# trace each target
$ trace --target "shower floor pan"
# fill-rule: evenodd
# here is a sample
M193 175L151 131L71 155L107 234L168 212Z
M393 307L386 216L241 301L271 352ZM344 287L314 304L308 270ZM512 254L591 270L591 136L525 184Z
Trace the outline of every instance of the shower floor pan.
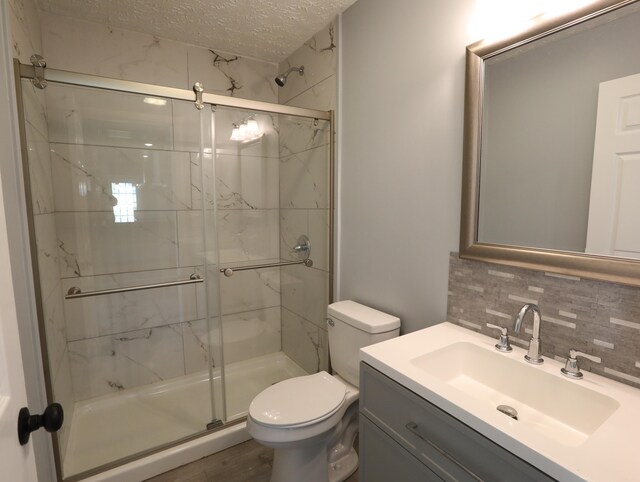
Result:
M64 463L64 475L67 477L113 461L169 443L202 431L211 418L209 371L205 371L76 403L71 427ZM259 392L276 382L307 373L283 352L278 352L227 365L225 369L226 379L227 417L229 421L245 416L251 401ZM220 379L218 375L214 380L214 390L220 390Z

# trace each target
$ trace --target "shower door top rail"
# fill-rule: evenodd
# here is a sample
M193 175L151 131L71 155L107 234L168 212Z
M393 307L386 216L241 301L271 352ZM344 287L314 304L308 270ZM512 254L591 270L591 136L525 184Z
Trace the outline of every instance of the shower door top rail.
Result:
M79 288L75 286L71 287L67 292L64 299L71 299L97 296L143 290L159 288L192 284L203 283L204 281L198 274L192 274L188 280L181 280L169 282L151 284L101 290L84 292Z
M147 95L196 102L196 94L193 90L181 89L99 76L55 69L47 67L44 70L44 79L47 81L70 85L99 88L114 91ZM331 111L325 111L296 107L221 95L208 93L202 93L202 102L219 106L302 117L325 120L331 120ZM20 77L31 79L37 78L34 66L20 63Z

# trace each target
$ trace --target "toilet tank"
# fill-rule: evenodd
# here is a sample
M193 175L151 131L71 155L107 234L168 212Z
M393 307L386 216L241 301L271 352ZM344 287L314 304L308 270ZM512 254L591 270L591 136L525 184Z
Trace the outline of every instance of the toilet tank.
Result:
M399 318L360 304L353 301L341 301L329 305L327 311L327 321L328 337L332 368L340 376L345 380L355 386L359 386L359 352L360 348L399 336L400 322Z

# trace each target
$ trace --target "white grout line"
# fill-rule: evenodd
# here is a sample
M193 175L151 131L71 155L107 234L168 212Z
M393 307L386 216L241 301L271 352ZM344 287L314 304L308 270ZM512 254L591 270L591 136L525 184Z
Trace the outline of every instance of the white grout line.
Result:
M516 276L514 274L493 270L488 270L488 274L494 276L510 279L512 279Z
M486 307L485 312L488 314L496 316L502 318L510 320L513 318L511 315L493 310Z
M559 310L558 314L561 316L567 317L568 318L577 319L577 314L561 310Z
M559 325L573 329L576 329L576 324L574 323L543 315L541 320L551 323L558 325Z
M579 281L582 279L579 277L573 276L547 272L544 272L545 276L563 279L570 280Z
M521 302L526 303L538 304L538 301L533 299L517 296L518 295L508 294L508 299Z
M472 285L463 285L467 288L474 291L481 292L481 293L484 292L484 288L480 286Z
M624 320L615 318L611 317L613 318L610 318L610 323L635 329L640 330L640 323L637 323Z
M481 326L475 323L470 322L462 319L458 319L459 323L470 328L474 329L481 330Z
M640 385L640 378L612 369L605 367L604 372L608 374L613 375L626 380Z
M594 345L595 345L614 350L614 344L609 342L603 341L598 339L594 339L593 341Z

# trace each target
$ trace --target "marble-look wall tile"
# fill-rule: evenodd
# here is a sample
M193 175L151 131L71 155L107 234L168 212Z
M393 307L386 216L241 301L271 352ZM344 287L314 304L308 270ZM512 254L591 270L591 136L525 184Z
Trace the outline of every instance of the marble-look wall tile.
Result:
M218 236L220 251L220 263L228 263L247 261L270 260L279 258L279 233L278 210L221 210L218 214Z
M328 369L328 342L326 330L320 328L316 325L308 321L283 307L282 310L282 348L284 352L308 373L315 373L319 371Z
M170 101L172 105L173 141L174 150L179 151L185 151L193 153L199 153L202 147L209 155L212 151L212 118L214 113L209 107L198 111L193 101L182 101L174 99Z
M60 283L58 283L50 294L43 302L43 311L49 366L51 374L54 375L58 372L66 347L67 339L65 314L62 299L62 293Z
M220 337L221 333L219 326L219 318L213 318L209 321L205 319L188 322L181 324L183 339L183 345L185 365L185 373L190 374L209 369L209 361L213 359L213 366L216 367L220 365L221 361L221 355L219 351L222 341Z
M40 13L35 0L9 0L7 11L9 18L13 51L14 56L19 59L21 63L29 64L30 56L35 53L42 53L42 43Z
M222 327L223 338L220 338L220 329L215 318L210 322L200 320L183 324L184 349L186 372L191 373L207 369L212 352L214 359L214 367L220 363L219 354L216 349L222 341L224 348L224 363L228 364L241 361L276 352L281 350L281 321L280 306L275 307L232 314L223 316ZM209 339L214 345L213 349L209 349Z
M53 376L53 392L55 401L63 405L64 415L66 422L57 433L60 444L61 457L64 461L71 427L69 421L73 420L75 404L69 359L69 353L65 346L65 350L60 365L57 371Z
M217 208L222 209L277 209L279 201L279 159L258 156L217 154L215 168L216 178L215 191L211 181L214 169L210 154L204 154L205 164L201 172L199 154L191 154L191 178L192 204L194 209L201 208L202 192L204 191L208 209L214 208L214 191L217 202ZM204 173L204 182L201 181Z
M304 108L323 110L335 110L337 105L337 78L335 74L312 86L306 90L287 101L286 105L294 106Z
M274 79L277 74L277 64L250 59L212 49L190 46L188 50L189 76L189 86L199 81L203 84L205 92L248 99L277 103L277 88Z
M37 249L38 269L42 299L44 300L48 298L58 284L60 275L60 260L58 252L58 245L56 235L56 223L54 214L34 215L35 234Z
M55 206L57 211L112 211L118 204L118 199L113 195L114 184L129 183L135 190L135 211L189 209L191 205L190 153L153 150L104 147L51 143L51 152L53 180L55 187Z
M329 209L312 209L308 211L309 221L309 238L312 243L311 253L311 257L314 263L314 267L319 270L329 271L329 218Z
M280 306L228 315L223 315L223 328L224 360L225 364L233 363L271 353L281 351L281 317Z
M327 146L309 150L281 158L280 163L280 204L282 208L328 208L329 193L328 172L328 166L329 158Z
M180 325L166 326L71 342L69 344L70 362L75 398L79 401L122 390L176 377L185 374L182 338L182 331Z
M324 329L326 314L328 290L328 273L314 268L307 268L303 264L281 267L281 302L283 307L291 311Z
M330 125L329 121L297 118L282 115L279 123L280 127L280 156L283 157L329 144L329 135Z
M188 88L187 45L182 43L132 31L49 13L43 13L42 33L45 57L49 66L53 68L140 82L186 89Z
M115 222L113 212L87 212L55 213L58 236L58 254L60 258L60 273L63 278L168 268L178 267L178 250L176 226L176 213L169 211L137 211L135 215L135 222Z
M29 79L21 79L22 95L22 103L24 111L25 121L28 127L29 126L39 134L41 138L48 140L47 112L45 90L39 89L34 86Z
M51 177L51 161L49 144L46 138L42 137L39 132L34 129L31 124L26 124L27 151L33 212L35 215L40 214L52 213L54 210L54 194Z
M215 167L218 205L218 209L277 209L279 202L278 178L279 174L279 164L278 159L249 156L225 155L217 155Z
M71 341L167 325L197 319L196 289L194 285L179 286L127 292L100 296L65 300L65 307L68 340ZM178 269L158 270L87 277L62 279L62 288L65 294L72 286L79 287L84 292L98 290L185 280L195 271L192 267Z
M172 104L151 104L144 101L146 97L142 95L118 92L82 87L50 84L45 91L49 134L49 141L56 143L62 143L132 148L173 150Z
M290 75L285 86L280 89L279 102L284 105L292 98L330 76L335 74L336 70L337 48L338 39L336 34L335 21L331 23L321 30L279 65L280 70L284 71L294 66L304 65L305 71L303 76L295 75Z
M280 258L287 260L298 260L298 257L293 248L299 243L297 241L300 235L305 235L309 236L309 223L308 214L309 210L305 209L292 209L282 208L280 211ZM310 239L312 254L311 259L315 261L314 257L315 253L315 240Z
M495 331L486 327L486 322L506 327L510 330L512 343L527 348L530 336L524 332L516 335L512 332L515 314L527 302L538 304L542 315L541 338L543 356L567 358L570 349L576 349L600 357L603 363L597 364L589 360L581 361L581 368L640 388L640 368L638 362L640 358L640 324L636 321L640 313L640 289L604 282L460 259L456 253L452 253L450 259L448 321L495 338ZM527 318L524 329L531 329ZM614 373L622 373L626 378Z
M180 211L176 212L177 218L178 252L178 260L180 266L202 266L205 262L204 236L203 229L204 225L203 214L201 210L195 210L191 211ZM214 241L216 234L213 223L207 223L207 238ZM209 262L215 263L217 258L208 257Z
M219 279L222 310L223 315L251 311L264 308L280 306L280 272L278 268L238 271L233 276L228 278L221 275Z

